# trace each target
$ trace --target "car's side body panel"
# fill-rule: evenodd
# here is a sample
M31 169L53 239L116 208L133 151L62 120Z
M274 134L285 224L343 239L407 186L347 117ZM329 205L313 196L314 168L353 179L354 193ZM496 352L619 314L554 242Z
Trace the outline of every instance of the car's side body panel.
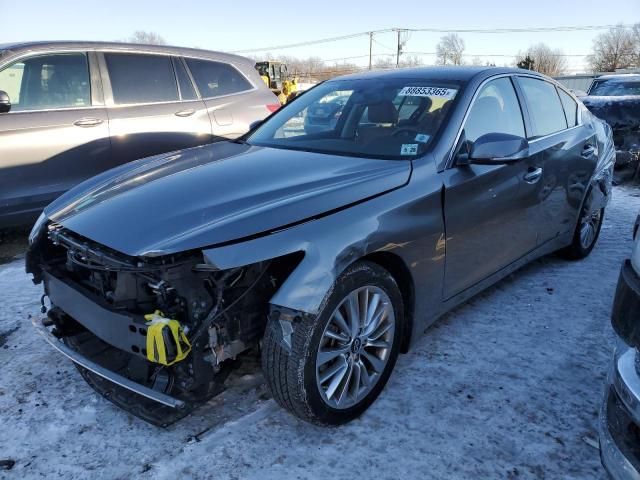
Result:
M317 313L336 279L344 269L357 260L377 252L384 252L399 256L411 273L416 299L414 318L426 321L415 327L423 330L431 315L430 309L440 304L442 297L441 285L444 273L445 235L441 206L442 180L436 173L434 160L428 157L415 162L411 181L408 185L342 211L266 236L225 246L203 250L205 257L215 266L226 269L299 251L305 253L302 260L271 300L273 304L312 314Z

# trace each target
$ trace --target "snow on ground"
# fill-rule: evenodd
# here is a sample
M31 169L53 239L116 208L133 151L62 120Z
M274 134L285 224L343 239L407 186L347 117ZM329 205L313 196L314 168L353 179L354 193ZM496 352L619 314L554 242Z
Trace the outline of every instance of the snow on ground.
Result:
M69 362L50 348L33 330L27 317L39 314L40 287L32 286L19 259L0 268L0 459L13 459L16 463L12 470L0 470L0 478L139 478L160 479L191 478L241 479L322 478L533 479L603 479L604 475L595 446L597 417L614 338L608 320L620 263L631 251L631 226L640 207L640 191L616 188L599 242L589 259L571 263L550 255L517 272L437 322L408 355L401 356L389 384L374 406L357 421L339 428L321 428L305 424L279 409L265 393L257 367L235 377L232 388L186 419L165 430L148 425L113 406L89 389Z

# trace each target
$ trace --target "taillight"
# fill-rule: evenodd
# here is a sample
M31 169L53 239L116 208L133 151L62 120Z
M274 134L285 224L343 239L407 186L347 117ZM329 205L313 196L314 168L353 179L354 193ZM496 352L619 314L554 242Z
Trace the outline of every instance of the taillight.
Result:
M281 106L278 102L277 104L267 104L266 107L269 111L271 113L272 113L278 110Z

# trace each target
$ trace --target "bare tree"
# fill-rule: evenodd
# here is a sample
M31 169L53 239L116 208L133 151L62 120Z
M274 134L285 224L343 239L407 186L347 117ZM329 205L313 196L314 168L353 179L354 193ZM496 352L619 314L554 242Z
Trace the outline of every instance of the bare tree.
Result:
M444 65L450 64L457 65L461 65L463 60L463 53L465 49L465 42L460 36L454 33L450 33L442 37L436 47L436 51L438 63Z
M404 57L401 57L400 62L400 66L401 68L408 67L417 67L423 65L423 63L420 57L416 55L408 55Z
M633 29L625 28L620 24L597 36L594 40L592 53L588 58L589 63L593 71L613 72L617 69L631 67L637 61L638 53L638 24Z
M390 55L389 56L379 57L375 59L374 66L373 64L374 69L387 69L395 67L395 57L394 57Z
M556 76L565 72L567 68L567 60L561 49L552 49L543 43L530 46L525 53L521 52L516 60L516 65L522 68L526 68L532 70L551 76Z
M635 47L635 59L634 63L636 67L640 67L640 23L636 23L632 28L632 32L633 40Z
M162 36L157 33L153 32L149 32L141 30L137 30L127 40L133 43L143 44L162 45L166 45L166 42Z

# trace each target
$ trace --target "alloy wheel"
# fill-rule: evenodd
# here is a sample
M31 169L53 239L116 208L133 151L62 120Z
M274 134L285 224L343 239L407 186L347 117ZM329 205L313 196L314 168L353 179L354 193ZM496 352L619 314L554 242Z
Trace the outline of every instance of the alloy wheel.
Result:
M353 291L344 298L333 312L323 332L316 358L316 383L324 402L333 408L340 409L349 408L364 399L377 383L387 365L391 352L395 331L395 318L393 306L389 297L383 290L375 286L364 286Z
M582 218L580 229L580 240L582 248L586 250L591 247L596 238L602 217L602 210L598 210L590 214L585 212Z

